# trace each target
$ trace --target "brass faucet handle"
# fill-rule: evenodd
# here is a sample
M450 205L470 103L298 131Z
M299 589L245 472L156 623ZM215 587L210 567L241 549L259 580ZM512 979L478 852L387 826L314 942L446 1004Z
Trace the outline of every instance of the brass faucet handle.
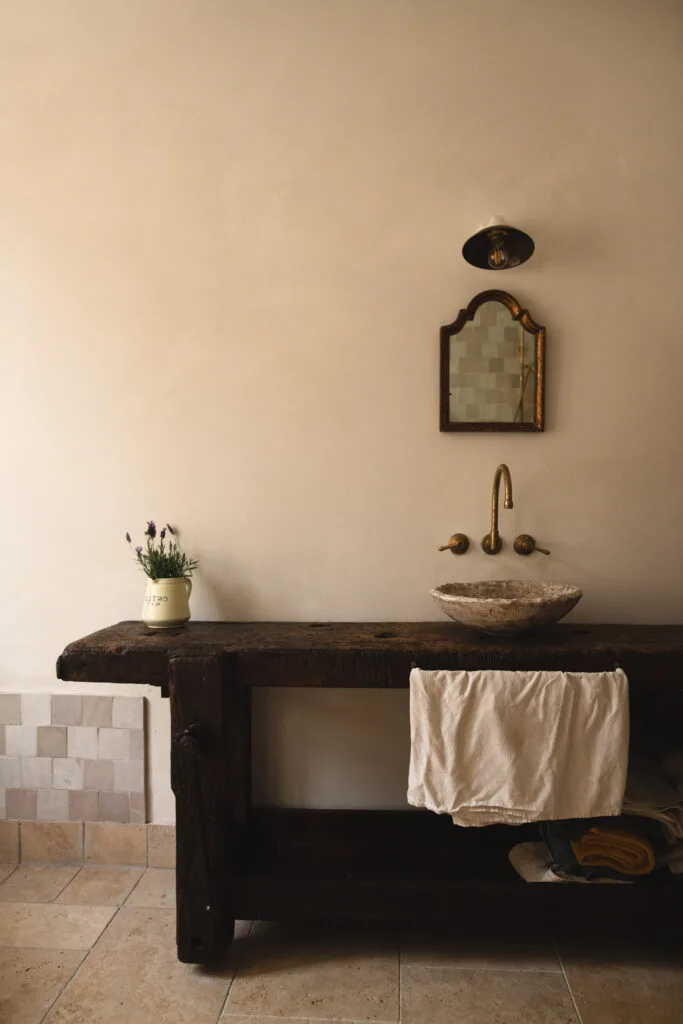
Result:
M469 540L467 536L461 533L458 533L451 536L447 545L439 547L439 551L451 550L454 555L462 555L469 549Z
M526 534L521 534L514 540L514 549L516 553L523 556L527 556L536 551L548 555L550 554L549 550L537 546L533 536Z

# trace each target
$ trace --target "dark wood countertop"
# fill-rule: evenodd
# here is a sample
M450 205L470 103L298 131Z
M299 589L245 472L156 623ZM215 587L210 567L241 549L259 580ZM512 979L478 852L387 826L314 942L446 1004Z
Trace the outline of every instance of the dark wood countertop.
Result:
M617 625L561 623L534 634L514 636L479 635L449 622L191 622L181 628L153 632L139 621L127 621L101 630L68 645L57 663L59 679L94 682L143 683L167 687L170 659L184 657L202 659L231 658L244 685L407 688L410 668L416 665L423 668L604 670L621 665L634 683L683 683L683 625Z

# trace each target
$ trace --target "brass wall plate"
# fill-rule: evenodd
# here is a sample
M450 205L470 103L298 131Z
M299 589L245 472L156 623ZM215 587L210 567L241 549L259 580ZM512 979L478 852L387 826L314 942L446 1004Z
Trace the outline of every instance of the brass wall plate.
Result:
M451 536L447 545L441 546L438 550L440 551L449 550L456 555L461 555L467 552L470 545L469 538L460 532Z

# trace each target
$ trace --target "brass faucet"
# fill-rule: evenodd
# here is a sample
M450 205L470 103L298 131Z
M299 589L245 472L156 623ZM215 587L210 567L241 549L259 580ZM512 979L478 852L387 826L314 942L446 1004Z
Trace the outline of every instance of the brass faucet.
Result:
M504 479L505 488L504 497L504 509L513 509L512 486L510 471L506 464L500 464L495 471L493 483L491 517L491 531L482 539L482 547L485 553L492 555L498 553L502 547L502 542L498 529L498 519L499 491L501 475Z

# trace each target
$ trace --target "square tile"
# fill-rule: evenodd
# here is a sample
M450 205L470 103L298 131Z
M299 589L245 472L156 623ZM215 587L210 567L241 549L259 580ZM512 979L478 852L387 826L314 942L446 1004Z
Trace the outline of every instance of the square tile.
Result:
M85 860L89 863L141 866L145 866L147 854L146 829L144 825L86 822L85 827Z
M68 790L42 789L37 791L37 820L47 822L55 821L60 822L68 821Z
M52 725L60 725L64 726L75 725L80 725L82 722L82 697L78 695L62 695L54 694L52 697L52 710L51 721Z
M84 951L13 949L0 949L0 1019L8 1024L38 1024L75 972L84 955Z
M114 787L114 780L113 761L104 759L92 760L86 759L84 762L84 789L99 791L100 790L113 791Z
M99 728L98 755L99 758L116 760L129 759L130 755L130 734L129 730L114 728Z
M145 797L144 793L128 793L129 803L130 819L131 823L144 823L147 819Z
M100 866L84 866L56 899L57 903L96 905L121 905L125 900L142 875L142 868L127 868Z
M113 705L112 724L114 728L129 729L139 729L143 728L144 698L140 697L113 697Z
M26 789L31 788L50 788L52 779L52 762L50 758L42 757L21 757L21 768L22 788Z
M6 881L0 885L0 902L24 903L51 902L57 897L80 869L77 865L59 866L51 864L21 864Z
M0 820L0 863L17 863L19 860L19 823L12 821Z
M100 820L99 813L99 808L98 793L94 791L77 790L68 791L68 817L70 821L96 821Z
M145 757L144 734L143 729L134 729L130 731L130 737L129 741L130 745L129 750L130 751L129 755L131 759L144 761Z
M6 813L8 819L27 820L35 820L37 816L37 790L13 789L8 789L6 792Z
M38 756L57 757L66 757L67 753L67 727L63 726L51 726L43 727L39 726L37 729L37 750Z
M32 756L36 756L37 752L37 739L36 726L14 726L8 725L5 729L5 746L7 755Z
M22 725L30 725L39 726L50 725L51 721L51 698L50 694L35 693L25 693L20 695L21 699L21 721Z
M198 970L178 962L175 945L175 913L168 910L146 910L123 906L72 982L58 999L45 1019L45 1024L110 1024L160 1022L168 1024L216 1024L234 971L234 957L228 957L226 962L210 970ZM93 911L100 908L68 908ZM238 948L242 939L238 938L233 948Z
M82 789L84 780L84 771L83 760L78 758L55 758L53 761L53 789Z
M97 820L105 822L113 822L126 823L130 820L128 795L125 793L111 793L101 792L98 794L98 811Z
M53 904L0 903L0 933L3 937L3 944L7 947L41 949L72 949L87 950L95 943L117 909L113 907L70 906Z
M23 822L21 828L21 840L22 860L53 863L68 862L80 863L83 858L83 826L79 823L62 820L60 821L51 821Z
M6 751L5 732L5 726L0 723L0 756L5 755Z
M114 792L120 793L135 792L144 793L144 762L136 760L122 760L113 762L114 785Z
M0 723L7 725L21 725L21 698L20 694L16 694L0 693Z
M225 1006L225 1014L258 1014L277 1017L340 1018L351 1020L397 1022L399 1009L399 968L398 943L392 936L373 933L366 929L353 930L336 928L326 934L318 927L287 928L283 926L266 926L255 930L246 943L243 963L238 969Z
M0 756L0 788L6 789L11 788L21 788L22 784L21 763L21 758L18 756Z
M579 1024L570 994L562 974L545 973L533 971L486 971L405 965L401 975L401 1021L410 1024L481 1024Z
M175 877L175 870L148 868L144 873L138 884L127 900L127 905L142 908L175 908L176 904Z
M112 727L112 716L113 698L109 696L82 696L82 722L83 726Z
M98 755L98 731L97 727L75 726L67 726L67 756L70 758L96 759Z
M164 868L175 868L176 862L176 831L175 826L169 825L150 824L147 829L148 863L149 867Z

